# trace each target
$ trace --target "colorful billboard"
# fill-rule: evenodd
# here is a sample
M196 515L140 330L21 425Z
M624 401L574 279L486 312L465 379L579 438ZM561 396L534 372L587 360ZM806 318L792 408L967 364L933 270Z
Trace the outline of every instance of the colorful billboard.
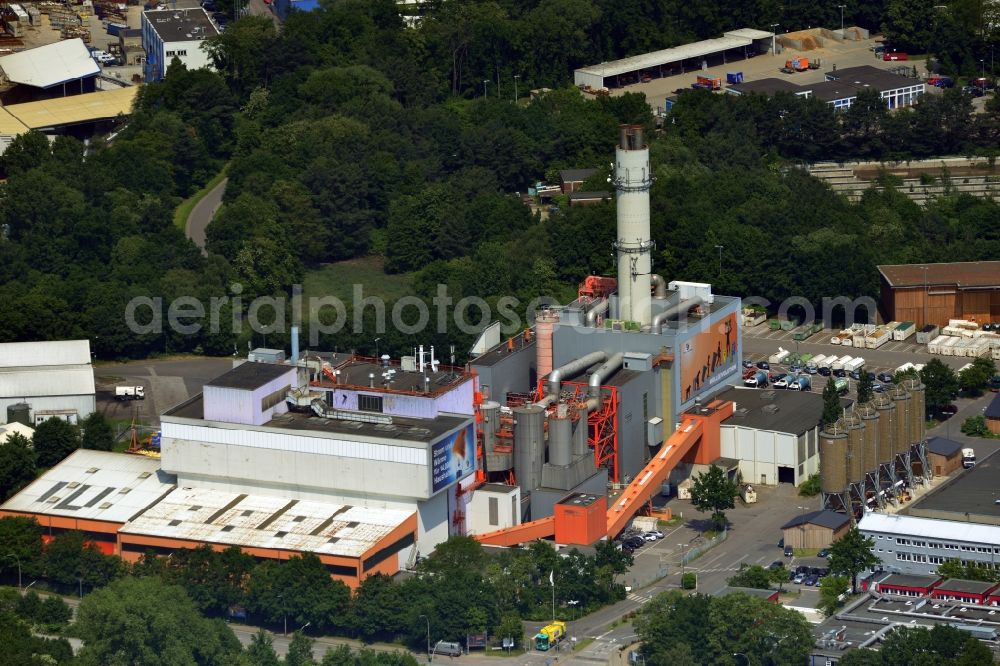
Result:
M436 442L432 446L431 457L432 475L431 494L435 493L473 472L476 468L476 447L474 425L470 425Z
M716 386L735 373L739 369L738 346L738 328L736 313L730 313L707 328L695 334L681 343L679 356L681 403L689 401L705 389Z

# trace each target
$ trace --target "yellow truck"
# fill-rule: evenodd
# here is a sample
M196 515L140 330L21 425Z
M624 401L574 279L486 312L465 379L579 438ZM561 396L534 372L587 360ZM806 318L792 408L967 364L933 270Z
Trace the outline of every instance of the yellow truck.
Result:
M535 636L535 649L538 651L546 651L561 642L566 637L566 623L563 621L553 621L552 623L542 628Z

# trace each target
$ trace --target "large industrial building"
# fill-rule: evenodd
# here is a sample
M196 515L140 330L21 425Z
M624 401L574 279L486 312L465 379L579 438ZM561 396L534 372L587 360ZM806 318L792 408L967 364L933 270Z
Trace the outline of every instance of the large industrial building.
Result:
M864 65L826 72L824 81L808 84L798 84L786 79L768 78L726 86L726 93L741 95L755 93L769 95L786 92L805 98L815 98L825 102L836 110L841 111L848 109L855 103L860 92L867 89L876 90L889 109L903 108L915 105L926 90L926 84L921 80L903 76L868 65Z
M65 341L6 343L0 344L0 417L6 422L16 421L33 426L54 416L75 423L95 410L95 386L89 340L70 340Z
M886 321L914 321L918 329L928 324L947 326L950 319L963 319L981 323L1000 322L1000 261L967 262L878 266L880 276L882 313Z
M208 53L204 48L205 40L220 34L218 28L208 15L205 9L200 7L183 9L155 9L143 11L141 20L142 44L146 54L145 77L147 81L157 81L163 78L172 61L176 58L189 69L196 69L213 66Z

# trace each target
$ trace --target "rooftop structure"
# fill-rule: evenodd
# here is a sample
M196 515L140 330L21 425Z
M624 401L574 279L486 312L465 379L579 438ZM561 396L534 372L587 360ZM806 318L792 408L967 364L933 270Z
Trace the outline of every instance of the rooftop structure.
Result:
M135 455L78 449L0 507L0 515L37 514L82 520L124 523L132 519L174 488L174 479L161 471L157 460Z
M26 127L35 130L51 129L96 121L113 119L121 115L129 115L139 91L139 86L127 86L65 97L59 97L5 106L1 109Z
M984 594L992 590L997 587L998 583L994 582L977 581L957 579L947 579L939 584L936 588L936 591L958 592L964 592L976 594Z
M294 369L289 366L269 363L246 362L239 365L222 375L211 380L205 384L206 387L229 388L249 390L257 389L278 378L286 376Z
M413 515L412 511L371 508L313 501L290 500L286 497L235 493L199 488L177 488L120 530L122 535L159 537L187 541L296 552L302 552L360 558Z
M905 588L925 590L929 590L937 585L941 580L940 576L927 575L905 574L893 573L878 581L877 584L880 588L884 586L886 587Z
M980 261L976 262L963 262L897 265L881 265L877 267L886 283L892 287L930 287L947 286L970 287L1000 287L1000 261Z
M740 426L760 430L766 430L799 435L813 429L819 424L823 409L823 400L820 394L807 391L765 390L731 387L719 394L719 398L736 402L736 407L733 416L726 420L723 425Z
M785 529L802 525L812 524L831 529L836 530L850 522L850 516L845 514L832 511L823 510L819 510L800 515L792 519L783 525L780 529Z
M0 57L0 68L11 82L45 89L80 79L97 76L100 72L100 68L87 49L82 39L69 39Z
M201 40L218 35L218 29L205 10L201 8L193 9L171 9L145 10L144 14L154 32L166 43Z
M863 531L904 534L932 539L962 542L1000 545L1000 526L961 522L950 520L933 519L897 514L893 515L871 512L864 515L858 526Z
M30 441L32 438L34 433L34 429L19 422L10 422L0 427L0 445L5 444L12 435L17 434L22 435Z
M55 414L74 422L95 410L95 386L89 340L71 340L0 344L0 419L9 420L8 408L27 403L33 425Z
M762 79L744 82L727 86L726 91L735 94L747 94L756 93L768 95L773 95L780 92L787 92L802 96L808 96L809 92L805 87L794 83L786 79L769 77Z
M949 457L960 451L963 446L961 443L941 437L932 437L927 440L927 449L928 453L932 453L943 456Z
M938 519L935 523L944 523L954 521L970 528L977 524L1000 526L1000 506L995 501L1000 498L997 493L1000 488L1000 461L988 457L971 469L963 472L918 500L911 506L903 510L904 514L917 517ZM995 527L997 533L1000 534L1000 527Z

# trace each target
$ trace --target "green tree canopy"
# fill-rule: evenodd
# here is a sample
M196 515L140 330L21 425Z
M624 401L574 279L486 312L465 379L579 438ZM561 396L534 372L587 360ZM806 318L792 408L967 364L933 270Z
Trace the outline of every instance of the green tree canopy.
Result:
M39 424L35 430L33 437L34 449L37 455L37 462L40 467L51 467L60 461L79 447L80 443L79 429L61 418L53 417Z
M80 425L81 431L81 448L105 451L111 451L114 444L114 435L110 424L102 412L94 412L83 419Z
M925 405L928 411L938 411L942 407L949 404L957 396L959 388L958 378L954 370L939 359L935 358L930 361L919 371L920 379L925 386Z
M7 441L0 445L0 500L6 500L36 478L36 455L31 443L27 438L17 432L8 437Z
M709 470L696 476L691 491L692 503L695 508L703 512L712 512L711 521L719 529L725 529L726 523L725 510L734 508L738 489L736 483L728 479L722 469L716 465L712 465Z
M852 527L845 535L833 543L830 549L830 569L832 573L850 577L852 592L856 592L858 574L878 564L880 559L871 551L874 547L874 541L862 535L856 527Z

